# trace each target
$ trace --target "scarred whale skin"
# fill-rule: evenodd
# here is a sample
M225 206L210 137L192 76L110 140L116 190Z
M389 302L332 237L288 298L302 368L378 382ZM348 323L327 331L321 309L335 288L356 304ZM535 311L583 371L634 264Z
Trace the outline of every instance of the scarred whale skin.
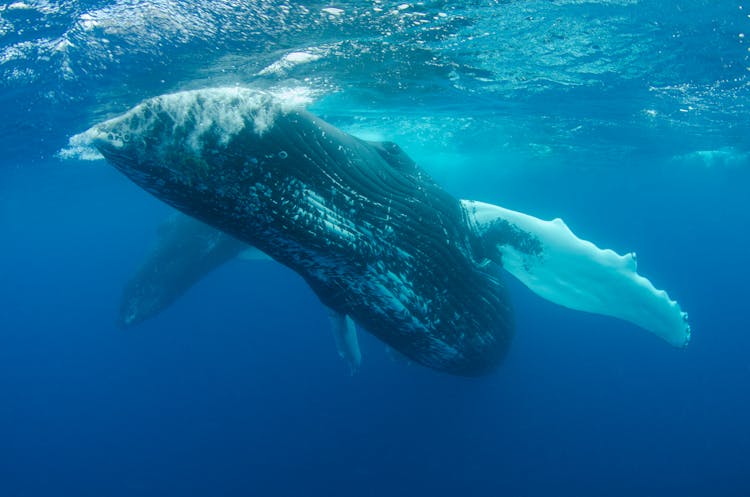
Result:
M470 229L461 203L437 185L394 144L366 142L343 132L306 111L287 107L278 98L254 90L234 88L190 91L153 98L87 132L92 144L118 169L143 188L178 209L253 246L300 274L329 309L352 318L356 323L414 361L437 370L460 375L481 375L494 369L505 355L513 335L512 310L496 268L484 257L482 244Z

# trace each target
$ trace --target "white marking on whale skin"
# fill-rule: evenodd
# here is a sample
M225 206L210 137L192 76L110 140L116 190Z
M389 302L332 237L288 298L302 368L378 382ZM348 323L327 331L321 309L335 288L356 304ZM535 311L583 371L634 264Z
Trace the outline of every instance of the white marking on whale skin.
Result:
M400 333L405 336L418 335L424 338L425 349L424 353L431 363L448 365L461 353L430 333L435 324L428 320L431 302L416 293L407 275L388 270L381 261L366 266L367 275L353 278L359 271L332 253L318 253L272 230L268 230L262 238L274 240L274 249L284 254L284 258L310 278L326 284L334 284L355 295L363 296L374 313L384 317L389 316L398 321ZM345 241L352 237L364 236L353 223L347 220L345 229L335 223L343 218L333 210L326 207L322 199L315 193L303 188L305 201L301 205L311 209L298 208L299 223L303 224L303 218L310 218L323 224L327 233L325 239ZM351 364L356 363L353 351L344 351L344 357ZM321 221L321 216L330 216L338 221Z
M262 237L275 240L274 248L282 252L291 265L300 269L312 279L327 284L334 283L355 295L360 295L367 300L368 307L376 314L383 316L390 316L399 322L399 330L402 335L418 335L425 338L429 351L425 352L433 364L449 364L460 354L458 350L448 345L430 332L436 324L429 321L429 312L432 301L424 298L415 291L411 282L407 275L388 270L381 260L366 266L367 274L353 279L352 275L360 272L332 253L319 253L280 235L268 232ZM305 196L301 207L297 209L298 222L304 224L304 219L309 218L322 223L327 233L325 239L344 241L354 238L367 238L352 222L340 216L335 210L329 209L318 195L304 188ZM403 251L403 260L407 261L413 256ZM329 221L321 221L321 217L329 216Z
M637 273L635 254L620 255L609 249L601 249L591 242L578 238L561 219L546 221L525 214L482 202L462 200L462 204L478 236L487 236L500 223L506 223L530 236L540 244L541 252L510 242L497 244L496 261L533 291L543 298L572 309L615 317L630 322L655 334L676 347L685 347L689 341L691 332L687 317L676 301L671 300L665 291L656 289L650 281Z
M304 215L309 215L321 220L325 227L327 232L339 239L344 239L350 242L354 242L357 238L355 225L337 211L327 206L324 198L310 189L306 189L304 193L304 202L303 206L308 206L312 208L309 212L304 207L300 208L300 213Z

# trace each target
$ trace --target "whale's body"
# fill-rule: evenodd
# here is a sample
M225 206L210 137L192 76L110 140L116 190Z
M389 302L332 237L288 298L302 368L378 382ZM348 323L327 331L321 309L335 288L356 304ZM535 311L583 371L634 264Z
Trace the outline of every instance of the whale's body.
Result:
M207 90L161 97L145 102L123 116L98 126L94 144L113 165L148 191L182 211L257 248L301 275L327 307L352 318L356 323L413 360L438 370L465 375L482 374L496 366L509 346L513 331L511 307L496 271L480 251L481 245L467 227L466 214L459 201L440 188L394 144L373 144L348 135L304 110L284 110L262 93Z
M508 348L514 331L511 306L499 273L502 266L540 296L569 308L613 316L635 323L677 346L685 346L691 336L686 314L666 294L637 273L634 254L622 256L576 237L561 220L547 221L489 204L455 199L441 188L394 144L367 142L347 134L302 109L285 107L285 102L261 91L236 88L191 91L155 97L75 138L93 144L109 162L143 188L178 209L216 229L229 251L203 254L194 250L187 259L203 269L191 273L197 277L240 250L230 236L254 247L300 274L329 310L339 350L355 371L360 357L352 320L410 359L437 370L463 375L483 374L498 365ZM165 278L160 284L184 286L184 280Z

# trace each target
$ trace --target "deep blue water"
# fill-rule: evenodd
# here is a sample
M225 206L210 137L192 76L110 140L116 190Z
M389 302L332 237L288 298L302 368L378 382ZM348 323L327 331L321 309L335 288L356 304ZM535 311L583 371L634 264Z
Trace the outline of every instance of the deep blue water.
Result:
M276 2L31 2L0 5L0 387L0 496L266 495L271 496L499 496L750 496L750 328L747 321L750 157L750 6L740 2L619 0L615 1L383 2L296 3ZM147 97L176 90L236 84L266 88L305 88L313 98L311 109L349 132L396 141L455 196L492 202L544 218L562 217L577 234L620 252L638 251L639 270L689 311L694 338L686 350L677 350L632 324L567 310L540 299L508 275L518 329L509 356L495 373L475 379L453 377L391 359L381 342L362 332L363 367L354 377L336 354L324 309L297 274L270 262L233 261L208 276L162 314L126 332L114 326L122 288L155 239L156 228L170 210L101 161L58 158L69 137ZM282 62L292 52L312 53L314 60L294 66Z

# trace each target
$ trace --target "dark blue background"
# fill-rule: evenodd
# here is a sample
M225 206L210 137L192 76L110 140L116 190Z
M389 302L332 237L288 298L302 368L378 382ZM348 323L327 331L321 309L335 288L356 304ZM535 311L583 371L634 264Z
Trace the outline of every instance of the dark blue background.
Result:
M113 327L121 286L152 241L155 227L168 210L102 163L72 163L9 176L3 203L3 244L0 328L0 444L0 478L4 495L426 495L747 495L750 489L747 477L749 348L744 311L748 270L743 264L749 214L743 207L747 170L675 170L651 167L649 175L624 181L616 171L602 169L573 181L548 175L506 178L506 204L545 211L562 204L569 223L627 250L638 247L642 271L677 297L690 312L695 337L688 350L678 351L624 322L568 311L541 300L510 280L518 321L517 339L505 364L493 375L476 379L455 378L389 360L380 342L362 334L364 361L361 372L352 378L336 355L325 312L298 276L270 262L232 262L209 276L161 316L126 332Z

